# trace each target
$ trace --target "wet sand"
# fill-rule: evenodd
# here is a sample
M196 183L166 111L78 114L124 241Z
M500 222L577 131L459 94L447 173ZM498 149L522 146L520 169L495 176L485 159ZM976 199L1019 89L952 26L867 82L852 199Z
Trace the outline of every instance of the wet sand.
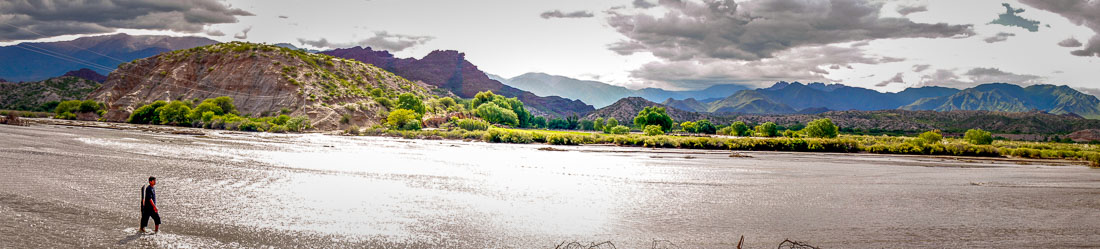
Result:
M566 151L538 150L550 146L303 134L289 135L205 131L203 136L142 131L46 125L0 127L0 248L55 247L200 247L550 248L564 241L597 242L612 241L621 248L648 248L656 240L665 240L684 248L732 248L744 234L747 248L773 248L786 238L828 248L1100 247L1100 170L1069 162L849 154L742 152L750 157L730 157L728 152L630 148L606 146L551 146ZM161 235L135 235L141 186L149 175L158 176L158 197L164 223Z

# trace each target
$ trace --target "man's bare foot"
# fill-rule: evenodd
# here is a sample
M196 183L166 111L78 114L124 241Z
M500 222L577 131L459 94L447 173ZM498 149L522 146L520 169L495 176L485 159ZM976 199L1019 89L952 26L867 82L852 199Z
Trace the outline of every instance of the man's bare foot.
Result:
M139 235L140 234L145 233L145 232L144 228L142 228L138 230Z

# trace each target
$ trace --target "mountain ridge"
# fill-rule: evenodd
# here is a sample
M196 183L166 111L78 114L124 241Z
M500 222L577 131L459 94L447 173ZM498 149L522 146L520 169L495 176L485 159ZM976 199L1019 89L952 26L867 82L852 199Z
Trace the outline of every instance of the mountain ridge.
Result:
M48 42L29 42L8 46L0 47L0 58L6 58L0 61L0 78L4 78L10 81L38 81L56 76L72 70L77 70L81 68L89 68L104 76L121 64L137 59L153 56L164 52L213 44L218 41L200 37L181 37L150 35L130 35L121 33L110 35L83 37L68 41ZM64 59L58 58L47 54L62 54Z

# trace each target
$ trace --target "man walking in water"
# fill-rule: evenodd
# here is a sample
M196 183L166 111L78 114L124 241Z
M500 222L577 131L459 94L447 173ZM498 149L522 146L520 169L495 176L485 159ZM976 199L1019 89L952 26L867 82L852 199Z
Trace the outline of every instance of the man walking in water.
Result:
M150 217L153 219L155 227L154 229L154 233L159 232L159 226L161 222L159 215L159 211L156 205L156 197L154 187L156 183L156 178L152 176L148 178L148 186L143 187L143 198L141 208L141 219L139 233L144 233Z

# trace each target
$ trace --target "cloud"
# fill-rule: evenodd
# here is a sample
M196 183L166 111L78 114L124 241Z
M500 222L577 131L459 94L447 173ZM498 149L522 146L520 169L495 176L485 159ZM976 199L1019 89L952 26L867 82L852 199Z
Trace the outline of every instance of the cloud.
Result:
M1071 37L1058 43L1057 44L1062 47L1079 47L1083 45L1081 42L1076 39Z
M627 14L609 11L608 24L630 39L608 46L615 52L626 55L641 52L650 52L658 57L673 60L684 60L708 58L754 60L773 57L775 53L796 47L878 39L918 37L931 38L954 37L968 37L974 34L971 25L960 25L915 23L906 18L880 17L879 13L883 5L880 1L832 0L787 1L783 0L759 0L736 3L731 0L709 0L701 3L672 0L663 0L658 3L670 10L662 16L653 16L645 13Z
M434 39L434 37L428 36L418 36L395 34L390 34L384 31L379 31L372 37L360 41L345 43L338 43L330 42L324 38L317 40L309 40L301 38L297 39L300 43L320 48L344 48L358 46L364 46L395 52L410 48L416 46L424 44Z
M1013 8L1009 3L1003 3L1002 6L1004 6L1006 9L1005 13L1000 14L997 19L993 20L990 24L997 24L1005 26L1014 27L1018 27L1026 29L1033 33L1038 31L1040 22L1032 20L1026 19L1017 15L1019 13L1023 13L1025 10L1021 8Z
M1090 38L1087 46L1082 49L1072 51L1071 54L1079 56L1096 56L1100 57L1100 1L1080 0L1060 0L1056 1L1044 0L1021 0L1021 2L1036 8L1056 13L1066 18L1076 25L1083 25L1098 33Z
M252 26L250 26L239 32L241 33L234 34L234 38L239 39L247 39L248 35L247 35L250 31L252 28Z
M912 66L912 71L915 72L922 72L926 70L932 66L928 64L918 64Z
M223 32L219 30L208 30L204 33L210 36L224 36L227 35Z
M289 18L288 16L284 15L279 15L278 18L285 19Z
M1005 72L997 68L985 68L980 67L973 68L960 75L956 74L953 70L940 69L931 74L922 76L920 81L921 85L930 85L960 88L965 88L987 83L1008 83L1024 85L1041 84L1044 78L1039 76L1026 74L1018 74Z
M1000 32L993 36L983 39L984 41L988 43L992 43L1005 41L1009 38L1008 37L1014 36L1016 35L1012 33Z
M1081 92L1095 96L1099 98L1100 98L1100 89L1094 88L1090 88L1078 87L1074 89L1076 89Z
M647 1L643 0L634 0L632 3L633 7L638 8L644 9L648 9L656 6L656 5Z
M899 72L893 77L889 79L879 83L874 86L879 87L884 87L891 84L896 83L904 83L903 79L904 75L903 73Z
M923 5L914 6L906 5L899 5L896 10L898 13L904 16L911 14L911 13L922 12L928 11L927 6Z
M544 19L557 18L587 18L595 16L593 13L586 11L579 11L564 13L559 10L555 10L551 11L547 11L540 14L540 17Z
M9 25L0 25L0 41L24 40L66 35L106 33L122 29L169 30L178 32L197 33L204 32L205 27L210 24L235 23L238 16L252 16L250 12L228 6L217 0L181 0L177 1L145 0L56 1L46 0L18 0L16 1L0 1L0 22Z
M699 89L718 84L741 83L763 85L778 81L833 82L837 81L827 77L829 73L825 68L835 69L844 68L851 68L851 64L879 64L899 61L902 59L870 55L857 48L833 46L809 46L796 48L776 53L775 57L752 61L739 61L716 59L712 58L687 61L662 61L648 63L630 73L632 77L644 81L646 86Z

